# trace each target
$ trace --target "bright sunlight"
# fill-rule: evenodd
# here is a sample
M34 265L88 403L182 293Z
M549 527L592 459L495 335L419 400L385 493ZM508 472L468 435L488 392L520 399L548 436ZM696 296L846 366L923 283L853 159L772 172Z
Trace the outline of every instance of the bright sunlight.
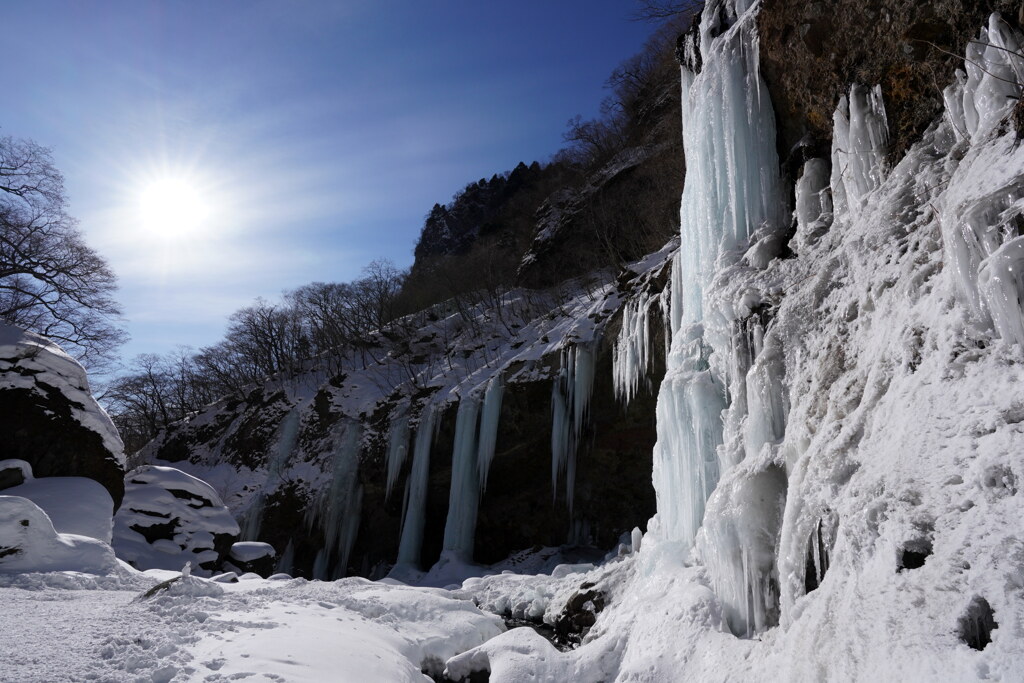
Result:
M211 212L210 201L196 183L183 177L168 176L153 181L143 187L139 196L139 208L142 227L151 234L164 240L178 240L195 234L205 227Z

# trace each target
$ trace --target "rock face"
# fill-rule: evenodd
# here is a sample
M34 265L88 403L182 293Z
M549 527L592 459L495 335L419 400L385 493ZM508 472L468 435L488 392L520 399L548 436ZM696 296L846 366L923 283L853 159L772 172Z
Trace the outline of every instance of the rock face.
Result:
M927 2L912 0L766 0L758 17L761 64L776 112L779 157L785 163L796 144L809 133L811 145L821 147L809 156L822 156L832 135L832 116L840 96L846 94L851 83L880 84L888 116L890 146L888 152L890 160L898 159L943 110L941 90L954 80L955 69L964 67L962 58L967 41L974 39L992 11L1000 11L1010 22L1019 21L1020 2L1013 0L935 0Z
M115 427L91 394L85 370L51 341L8 325L0 324L0 432L4 437L0 442L0 460L17 459L29 462L36 477L77 476L94 479L106 488L117 506L124 493L124 462L123 447Z
M125 497L121 508L115 517L113 545L119 557L140 569L159 569L180 570L187 561L203 570L210 571L220 568L239 532L239 527L215 491L206 483L174 468L143 466L130 472L126 477Z

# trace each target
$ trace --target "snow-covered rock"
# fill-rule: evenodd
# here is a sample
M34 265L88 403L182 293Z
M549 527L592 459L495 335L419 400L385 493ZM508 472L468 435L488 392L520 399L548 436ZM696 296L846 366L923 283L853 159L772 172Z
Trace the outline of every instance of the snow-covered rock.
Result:
M0 460L0 490L19 485L33 478L30 464L23 460L15 459L8 459L6 460Z
M109 544L112 538L113 518L113 502L107 490L96 481L82 477L49 477L38 479L34 478L20 485L4 490L3 495L19 496L30 500L45 511L56 530L61 533L91 537Z
M28 499L16 496L0 495L0 573L71 571L98 574L108 574L119 570L119 563L109 545L94 538L72 534L58 533L46 513L37 505Z
M115 504L119 504L123 493L124 459L123 446L116 429L105 412L92 396L85 369L49 339L0 322L0 432L5 436L0 441L0 459L18 459L29 462L36 477L75 476L91 478L101 483L108 491Z
M268 577L273 574L276 564L277 554L275 550L270 544L262 542L243 541L234 543L229 552L229 564L225 564L225 569L241 574L249 572L257 574L263 577Z
M205 482L174 468L154 466L143 466L133 470L126 476L125 499L114 520L113 545L119 557L139 569L180 569L187 561L203 571L211 571L220 566L240 531L239 526L212 487Z

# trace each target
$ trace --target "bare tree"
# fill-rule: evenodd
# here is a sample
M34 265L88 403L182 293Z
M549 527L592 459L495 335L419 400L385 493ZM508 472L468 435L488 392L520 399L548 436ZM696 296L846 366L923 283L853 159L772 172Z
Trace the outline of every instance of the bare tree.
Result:
M644 21L659 22L685 14L698 12L704 6L704 0L637 0L638 7L633 14L634 19Z
M116 288L116 278L106 262L86 244L73 219L67 213L62 176L53 165L49 151L33 142L0 137L0 319L44 335L62 343L83 362L95 367L111 360L114 351L125 339L124 332L116 325L121 311L112 296Z

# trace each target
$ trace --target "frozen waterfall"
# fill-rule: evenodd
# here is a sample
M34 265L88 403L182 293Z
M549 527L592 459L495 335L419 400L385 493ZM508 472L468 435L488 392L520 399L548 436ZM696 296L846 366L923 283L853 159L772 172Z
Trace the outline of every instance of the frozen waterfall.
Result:
M436 434L436 406L432 403L426 403L421 411L415 437L411 470L407 481L406 488L404 511L397 563L399 565L416 567L420 564L426 509L426 502L429 480L430 454L433 441Z
M706 315L706 294L716 269L735 261L755 230L768 235L783 223L775 147L774 116L767 90L760 77L754 11L747 4L720 1L707 3L698 30L700 36L689 35L683 48L689 65L682 67L683 136L687 165L686 182L682 198L680 259L673 269L671 313L673 336L657 407L658 440L654 455L654 483L658 500L658 527L663 538L691 546L704 516L705 502L718 481L721 468L718 450L723 440L723 413L729 405L729 385L745 378L728 376L723 359L716 363L712 355L733 356L731 348L715 348L710 340L724 340L727 346L733 331L731 321ZM713 335L705 335L707 321L720 325Z
M360 525L363 490L359 478L359 459L362 431L359 421L345 420L333 435L334 445L331 467L331 481L323 490L308 522L319 526L324 536L324 544L315 558L313 575L316 579L341 578L347 574L348 559Z
M571 515L573 510L577 453L580 436L589 416L589 406L593 388L596 355L587 345L577 344L563 349L561 355L561 368L553 383L552 394L552 432L551 437L552 459L552 484L553 498L557 498L559 478L564 474L566 500Z

